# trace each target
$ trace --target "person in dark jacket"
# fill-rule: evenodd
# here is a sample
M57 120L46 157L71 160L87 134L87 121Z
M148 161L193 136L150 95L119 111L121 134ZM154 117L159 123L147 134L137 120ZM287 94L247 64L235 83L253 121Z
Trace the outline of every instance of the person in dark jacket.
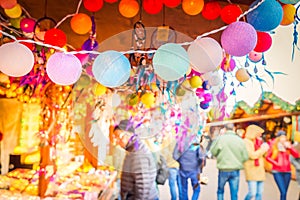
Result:
M126 155L124 159L121 175L121 188L120 195L122 200L158 200L158 192L155 181L157 171L155 162L153 156L151 152L148 148L141 140L138 135L134 134L134 129L131 122L128 120L122 120L119 125L115 127L114 134L118 144L126 150Z
M205 164L205 158L206 156L204 148L200 146L200 139L195 139L190 146L187 138L185 146L188 147L183 150L182 151L176 143L176 145L173 152L173 158L178 161L179 165L179 174L181 185L181 190L179 196L180 196L179 200L188 200L188 179L191 179L191 183L193 188L193 191L192 200L196 200L199 198L200 192L200 175L202 171L202 169Z

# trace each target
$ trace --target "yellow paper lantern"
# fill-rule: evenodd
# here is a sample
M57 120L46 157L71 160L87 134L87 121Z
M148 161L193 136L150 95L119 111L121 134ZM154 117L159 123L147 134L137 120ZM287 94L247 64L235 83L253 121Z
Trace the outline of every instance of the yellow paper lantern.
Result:
M75 15L74 15L71 20L70 23L72 29L75 33L80 34L84 34L88 33L91 29L92 27L92 23L91 18L87 15L83 13L79 13Z
M249 80L250 79L250 75L249 74L245 68L241 68L236 71L236 75L235 75L238 81L243 82L245 82Z
M290 4L286 4L282 6L283 10L283 16L282 20L280 24L283 25L289 25L293 23L295 19L294 16L295 18L296 8L295 9L294 5Z
M107 89L106 87L98 83L94 85L93 92L96 96L100 96L106 93Z
M141 98L141 102L147 107L151 107L155 102L155 98L153 93L146 93L144 94L143 94Z
M13 8L9 9L4 9L5 14L9 17L12 18L18 18L20 17L22 13L22 9L20 5L18 4L16 4Z
M192 77L191 77L189 81L192 88L197 88L201 86L203 82L201 78L198 76L194 76Z
M203 9L204 5L204 1L202 0L183 0L182 3L182 8L185 13L189 15L196 15L200 13Z
M131 18L138 14L139 10L139 3L135 0L121 0L119 4L119 11L122 16L129 18Z

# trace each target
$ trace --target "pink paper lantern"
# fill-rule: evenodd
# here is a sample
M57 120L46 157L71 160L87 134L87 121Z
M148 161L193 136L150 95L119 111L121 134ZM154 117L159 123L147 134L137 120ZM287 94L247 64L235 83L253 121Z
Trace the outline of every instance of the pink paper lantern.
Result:
M29 48L24 45L17 42L11 42L13 43L9 43L3 44L0 48L0 71L5 74L12 77L20 77L25 75L31 71L34 65L34 56L32 52Z
M20 23L20 29L25 32L27 33L31 33L34 32L34 29L36 21L34 19L30 18L23 18Z
M62 53L63 52L57 52L50 56L50 57L47 62L46 67L46 71L50 79L50 80L59 85L70 85L75 83L80 77L82 72L82 68L81 64L79 60L75 55Z
M228 26L223 32L221 36L221 42L222 46L226 53L235 56L239 57L244 56L248 54L255 48L257 41L257 35L256 31L253 26L248 23L240 21L236 22L234 22L229 25Z
M263 53L259 52L251 51L248 55L249 60L255 63L256 63L262 60L263 56Z

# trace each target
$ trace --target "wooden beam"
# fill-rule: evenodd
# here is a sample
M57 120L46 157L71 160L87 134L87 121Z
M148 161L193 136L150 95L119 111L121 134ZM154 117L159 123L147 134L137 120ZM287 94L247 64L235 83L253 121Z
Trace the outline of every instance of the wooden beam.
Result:
M294 112L292 113L286 113L272 114L260 115L256 115L251 117L236 119L226 120L222 121L210 122L206 124L209 126L217 126L224 125L230 123L239 123L253 121L258 121L262 120L278 118L287 116L300 115L300 112Z

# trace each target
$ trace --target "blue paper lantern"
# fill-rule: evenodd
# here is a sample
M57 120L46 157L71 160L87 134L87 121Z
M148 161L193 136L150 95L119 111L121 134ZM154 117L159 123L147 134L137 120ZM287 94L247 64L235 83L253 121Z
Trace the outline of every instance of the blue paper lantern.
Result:
M178 44L172 43L168 43L159 47L155 54L153 58L153 62L154 72L161 78L166 81L172 81L177 80L185 75L188 70L189 66L189 61L188 54L184 48Z
M281 21L283 17L283 11L282 7L278 1L274 0L266 0L254 10L247 14L246 19L247 17L247 22L251 24L257 31L263 31L265 32L270 31L274 29L279 26ZM257 5L257 3L261 1L257 0L251 4L250 7L251 8Z
M92 71L96 80L101 84L107 87L111 87L111 88L120 86L126 82L129 78L130 76L130 72L131 68L129 60L121 53L120 52L109 50L111 51L106 51L97 56L94 62L92 67Z

